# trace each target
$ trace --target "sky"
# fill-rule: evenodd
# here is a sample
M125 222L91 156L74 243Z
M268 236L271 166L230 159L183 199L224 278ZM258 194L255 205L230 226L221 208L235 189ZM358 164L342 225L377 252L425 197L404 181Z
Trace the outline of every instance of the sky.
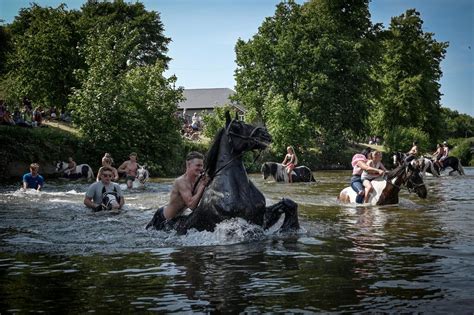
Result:
M249 40L255 35L265 18L273 15L279 0L143 0L146 10L159 12L165 29L165 35L173 40L169 46L168 56L172 58L165 76L176 75L178 79L177 85L188 89L195 88L235 88L234 72L236 68L234 47L237 39ZM372 0L369 7L373 23L382 23L387 28L392 17L401 15L408 9L414 8L421 13L424 31L434 33L434 37L437 41L450 43L445 57L441 64L443 75L440 81L442 97L441 104L459 112L474 116L474 0ZM0 18L6 23L12 23L20 8L30 7L31 0L0 0ZM69 9L80 9L85 0L37 0L33 2L43 6L57 7L61 3L65 3ZM303 0L296 0L301 4Z

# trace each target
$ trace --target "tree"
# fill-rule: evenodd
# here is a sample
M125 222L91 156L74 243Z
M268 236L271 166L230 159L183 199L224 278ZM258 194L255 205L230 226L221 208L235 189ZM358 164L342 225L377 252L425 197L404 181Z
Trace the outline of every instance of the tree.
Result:
M127 3L122 0L116 0L112 2L107 1L89 0L81 8L81 15L78 23L78 27L82 35L82 42L84 42L89 34L94 33L99 29L113 25L122 24L127 24L130 29L138 31L133 51L130 51L126 60L127 64L148 65L154 64L157 60L161 60L166 68L170 59L166 54L168 50L167 46L172 39L164 36L164 27L161 21L159 13L154 11L147 11L142 3L138 2L134 3Z
M374 47L377 27L372 26L368 9L368 1L314 0L301 6L292 1L278 4L274 16L266 19L259 28L258 32L250 41L239 40L236 45L236 60L238 66L235 73L237 94L236 98L256 113L257 117L266 122L272 108L263 104L270 92L280 95L287 101L291 99L301 103L301 113L314 128L313 139L317 130L323 143L332 145L323 146L323 150L338 150L348 133L353 137L364 132L373 80L370 76L371 65L377 51Z
M390 26L382 43L384 53L381 59L380 70L374 74L381 87L381 95L374 102L374 112L371 118L372 125L376 134L383 134L386 139L397 126L416 128L429 135L431 143L435 143L439 137L441 122L439 82L442 74L440 63L444 57L448 44L444 42L438 42L433 39L433 34L423 32L422 27L423 22L418 12L412 9L398 17L392 18Z
M74 120L79 125L85 141L91 150L99 152L110 152L119 158L125 158L132 151L136 151L147 161L160 161L159 164L151 164L152 171L163 173L162 166L175 164L176 156L180 146L181 140L178 130L178 123L174 115L178 103L182 98L182 90L174 88L176 77L166 78L162 75L165 70L164 62L158 61L153 65L133 66L123 69L122 65L133 49L139 35L137 30L132 30L126 25L112 25L103 30L89 36L83 52L88 71L80 74L83 85L72 94L70 106L74 111Z
M57 8L43 8L35 4L29 8L20 10L20 14L9 27L11 31L13 43L13 51L7 62L8 72L7 76L11 89L9 93L16 99L26 95L45 106L63 106L67 103L67 99L72 87L77 85L72 72L78 66L77 41L77 36L73 22L73 17L65 10L65 5L61 5Z
M443 127L441 131L441 135L440 140L445 140L451 138L465 138L474 136L474 119L472 116L465 114L461 114L448 108L441 108L442 114L442 122L441 126Z

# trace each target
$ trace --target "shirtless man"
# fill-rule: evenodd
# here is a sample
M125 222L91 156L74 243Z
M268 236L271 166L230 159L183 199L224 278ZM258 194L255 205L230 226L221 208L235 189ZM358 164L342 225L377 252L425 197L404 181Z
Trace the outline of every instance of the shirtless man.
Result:
M137 175L138 164L137 161L137 154L133 151L129 156L129 160L122 163L118 169L118 172L122 172L126 173L126 179L128 189L132 188L133 182L135 179Z
M177 216L188 208L192 210L196 208L209 181L207 177L203 176L200 180L193 195L193 189L196 182L203 170L203 155L198 152L190 152L186 158L186 172L175 180L170 194L169 203L158 210L153 219L147 226L148 229L152 225L157 226L156 220L160 224Z

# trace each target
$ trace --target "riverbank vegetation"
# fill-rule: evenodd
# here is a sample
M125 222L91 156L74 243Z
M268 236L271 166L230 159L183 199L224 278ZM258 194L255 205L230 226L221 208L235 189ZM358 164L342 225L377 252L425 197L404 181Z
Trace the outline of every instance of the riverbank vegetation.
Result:
M382 139L387 152L408 150L413 140L418 140L422 152L433 152L437 143L447 140L453 145L460 145L451 153L460 155L465 165L472 160L472 140L448 140L474 137L474 118L442 107L439 81L442 75L440 66L449 43L436 41L434 34L423 31L421 15L413 8L392 19L388 28L371 22L368 1L352 2L327 0L312 0L300 5L292 1L282 2L276 8L274 15L264 20L254 36L246 41L239 39L236 44L236 93L233 99L245 105L247 122L264 124L273 136L274 142L262 159L281 160L287 145L294 145L300 157L300 161L314 169L323 168L348 167L351 154L361 148L356 145L375 135ZM5 100L9 109L22 106L20 100L27 96L35 105L46 109L56 107L72 114L72 125L77 134L64 132L55 128L41 129L2 128L1 168L16 160L48 162L72 155L79 162L97 165L104 152L110 152L116 161L124 161L133 150L138 153L140 161L147 163L153 175L174 175L182 171L185 153L191 149L206 150L206 144L187 142L181 136L177 103L183 99L183 87L175 87L176 77L164 75L168 67L168 45L172 39L165 36L159 12L147 11L142 3L102 2L89 0L78 10L68 10L64 4L54 8L34 4L21 10L13 23L0 25L0 99ZM211 139L217 128L222 126L221 114L218 110L216 115L205 118L206 134ZM19 142L28 146L24 151L18 148ZM254 163L250 170L259 168Z

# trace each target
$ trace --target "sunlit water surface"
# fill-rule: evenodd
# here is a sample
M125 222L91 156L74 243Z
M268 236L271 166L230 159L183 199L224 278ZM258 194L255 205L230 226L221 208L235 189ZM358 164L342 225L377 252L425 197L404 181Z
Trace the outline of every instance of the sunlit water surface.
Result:
M429 195L425 201L403 190L399 206L365 207L339 204L335 198L349 180L350 171L314 172L318 183L289 185L263 181L259 175L250 176L267 197L267 204L273 204L283 197L291 198L299 204L301 232L291 235L279 235L276 229L265 231L240 219L221 223L213 233L192 231L184 236L143 229L157 207L166 203L172 180L155 180L144 189L125 192L126 205L121 214L93 213L85 208L82 203L87 183L48 182L42 193L22 193L14 186L0 186L0 313L17 312L79 313L90 312L196 312L200 313L217 312L386 312L473 313L474 306L474 168L466 168L467 176L448 176L426 179Z

